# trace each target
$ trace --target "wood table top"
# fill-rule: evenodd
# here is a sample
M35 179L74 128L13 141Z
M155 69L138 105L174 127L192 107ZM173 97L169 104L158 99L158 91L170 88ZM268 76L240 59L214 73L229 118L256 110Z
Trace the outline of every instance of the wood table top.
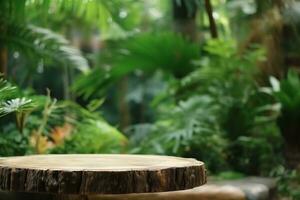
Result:
M105 154L88 154L74 155L38 155L18 157L9 157L0 159L0 190L4 191L19 192L53 193L58 194L78 194L82 195L95 194L117 194L140 193L157 192L172 191L188 189L205 184L206 180L206 175L204 163L193 159L166 156L148 155Z

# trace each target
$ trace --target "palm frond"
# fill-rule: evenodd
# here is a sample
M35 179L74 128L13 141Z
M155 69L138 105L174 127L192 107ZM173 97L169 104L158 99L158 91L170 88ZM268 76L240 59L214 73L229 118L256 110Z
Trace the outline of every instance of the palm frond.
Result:
M32 55L30 54L39 55L41 59L42 57L54 60L62 65L73 67L78 69L83 72L88 71L89 67L86 59L82 55L80 51L74 47L71 46L68 41L62 36L51 31L51 30L30 25L23 25L11 22L13 23L7 24L7 30L6 34L0 34L0 41L15 49L20 50L27 53L27 55Z
M0 101L4 101L12 97L16 94L16 87L13 86L8 82L2 78L0 78Z
M117 25L111 13L111 2L118 2L118 0L112 0L108 1L104 0L90 0L86 1L80 0L73 0L69 1L63 0L41 0L37 1L27 1L26 7L27 15L29 21L37 22L37 24L44 24L50 21L57 25L62 26L66 24L72 24L77 23L78 26L82 26L92 28L99 27L101 34L105 34L108 32L112 25Z
M45 28L49 28L54 26L63 28L68 25L72 24L87 30L93 30L97 26L101 31L101 35L108 39L115 38L119 39L126 36L126 32L118 23L112 13L112 10L115 10L115 5L121 6L119 0L112 0L108 1L104 0L39 0L35 1L29 0L10 0L8 1L0 1L0 19L6 19L6 21L13 21L20 24L30 22L38 26L42 26Z
M180 78L186 75L194 69L195 67L192 61L198 59L200 51L198 45L189 42L179 35L172 33L159 33L161 34L145 33L147 34L136 35L136 36L125 41L120 49L113 54L113 63L109 63L112 67L110 71L104 71L101 67L97 68L86 76L80 77L74 86L75 91L80 94L83 94L88 97L94 94L100 95L102 91L121 78L136 70L140 70L149 73L151 73L157 70L161 70Z

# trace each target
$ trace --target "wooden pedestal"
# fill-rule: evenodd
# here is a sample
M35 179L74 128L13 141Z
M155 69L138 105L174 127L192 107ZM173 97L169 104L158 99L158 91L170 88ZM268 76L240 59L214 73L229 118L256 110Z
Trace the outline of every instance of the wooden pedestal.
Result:
M181 199L182 193L174 193L174 191L191 189L202 185L206 183L206 171L203 163L194 159L190 159L165 156L141 155L41 155L35 156L0 158L0 191L7 192L8 198L24 200L28 199L32 200L36 199L71 200L112 200L127 199L129 200L142 199L146 200L151 199L171 199Z

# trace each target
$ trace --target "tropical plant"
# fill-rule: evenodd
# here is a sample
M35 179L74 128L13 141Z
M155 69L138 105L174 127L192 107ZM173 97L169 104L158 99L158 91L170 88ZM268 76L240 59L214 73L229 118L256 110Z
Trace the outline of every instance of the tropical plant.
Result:
M192 62L193 60L198 58L199 50L198 45L189 42L177 34L171 33L145 33L130 37L128 40L122 41L117 47L113 46L118 50L108 51L103 59L110 62L105 62L100 66L96 68L87 75L82 75L76 82L74 86L75 91L79 94L83 94L85 97L89 97L93 95L102 94L108 86L114 83L118 80L132 72L140 70L146 73L152 73L158 70L161 70L178 78L182 77L193 70L195 67ZM106 65L111 68L108 70L102 67Z
M127 141L126 137L115 128L111 126L106 122L102 120L92 120L90 119L88 120L81 121L79 125L75 129L73 135L66 139L62 145L59 145L53 149L50 150L50 153L66 153L64 154L73 153L82 153L80 154L89 153L87 154L96 153L120 153L125 151L126 147Z
M26 13L28 7L32 6L30 2L24 1L12 1L7 1L1 2L1 6L0 17L1 15L0 25L1 29L0 40L2 44L2 49L7 48L11 50L13 49L21 52L28 56L33 55L41 60L42 58L46 58L59 63L63 66L71 66L83 71L88 71L88 65L86 60L76 48L72 47L69 43L63 36L59 35L48 29L43 28L35 26L27 22ZM42 9L47 13L51 5L49 1L43 1L39 2ZM14 12L7 12L12 9ZM31 59L34 57L30 57Z
M241 54L237 52L236 45L235 41L231 40L218 40L214 39L208 41L201 50L201 57L194 61L194 64L199 67L186 76L175 85L175 88L178 98L183 98L187 95L190 95L189 91L195 92L193 91L202 92L208 88L207 85L216 84L224 82L229 79L234 81L239 84L224 85L224 87L243 87L240 84L246 84L247 88L255 86L255 81L253 81L253 76L259 73L256 67L256 62L260 60L264 60L264 50L254 45L251 50L248 51ZM234 95L241 95L242 90L238 88L232 88L231 92L236 94Z
M0 35L0 40L5 44L7 44L7 47L23 53L31 58L31 56L37 57L44 60L44 62L48 60L49 62L49 59L58 63L62 66L70 66L75 68L83 72L86 72L90 69L86 60L81 54L79 50L71 46L69 42L61 35L57 34L52 31L48 29L38 27L30 24L26 25L20 25L14 22L13 22L6 25L6 32L4 35Z
M300 193L299 189L300 183L300 176L299 172L300 171L287 169L283 166L281 165L277 167L270 173L276 179L278 184L277 185L278 191L280 195L280 198L285 198L293 200L296 200L300 198Z
M264 91L274 96L277 102L280 103L281 109L281 113L277 121L281 131L281 133L284 139L286 160L289 167L295 168L299 165L300 157L300 137L298 133L300 130L299 119L300 121L300 112L299 114L300 106L300 91L299 93L300 81L299 74L293 70L289 70L286 78L280 81L274 77L270 77L270 81L272 88L264 88Z
M226 134L225 138L230 141L227 149L228 155L228 161L231 167L234 169L247 174L267 174L272 167L276 162L280 162L280 159L274 159L274 152L280 152L280 139L276 126L275 121L278 115L278 105L273 105L272 99L260 92L260 89L254 77L258 72L256 66L256 62L264 59L264 50L254 46L253 49L243 54L238 53L232 42L217 41L213 40L204 48L208 54L209 59L198 72L199 76L198 83L204 85L204 88L200 86L199 92L209 93L213 98L216 104L223 108L219 111L219 121L221 129ZM277 145L270 145L268 141L276 141ZM191 80L194 85L197 78Z
M6 123L6 126L1 130L0 135L0 147L1 145L0 152L0 156L20 156L28 154L33 152L32 149L29 144L29 139L28 133L25 129L21 135L18 129L14 123Z
M297 121L298 118L299 120L298 111L300 108L300 93L298 89L300 85L300 80L299 75L296 71L292 70L291 69L288 73L286 78L280 81L274 77L270 77L270 81L272 88L271 92L281 104L282 108L282 115L287 117L288 116L290 117L292 121ZM289 120L289 117L284 119Z
M114 153L121 152L126 146L126 138L115 128L110 125L98 114L93 111L101 105L102 100L97 102L95 101L88 105L88 109L85 108L75 103L67 101L58 101L49 97L44 100L44 106L38 111L32 114L32 118L33 123L27 124L31 131L31 141L37 153Z
M142 139L133 137L133 142L138 141L139 147L133 150L140 152L151 152L192 156L204 160L212 171L216 172L221 170L232 169L249 174L267 174L277 161L273 154L280 149L280 145L270 145L268 141L278 142L280 138L274 122L277 116L278 106L271 105L272 99L260 92L259 88L253 78L256 72L254 63L259 59L263 58L263 51L259 49L250 51L246 54L241 55L237 53L233 42L211 40L204 48L202 59L196 62L200 67L171 86L162 99L154 104L161 108L158 120L153 126L146 125ZM143 127L137 126L136 135L140 132ZM173 99L170 104L169 98Z
M0 142L1 146L0 155L5 156L22 155L32 153L45 153L55 149L59 149L52 152L74 152L81 153L120 152L124 150L126 146L126 138L117 130L104 121L101 115L93 113L101 104L102 100L92 102L88 106L89 109L85 109L77 104L66 101L58 101L50 97L50 93L48 90L48 96L30 94L23 94L24 97L20 97L22 94L18 88L1 78L0 83L0 105L1 117ZM11 114L16 114L16 124L11 119ZM85 140L82 138L88 138Z
M34 102L32 100L25 97L18 97L18 89L5 80L1 78L0 81L0 117L2 117L11 113L15 113L16 119L16 124L21 134L22 132L23 134L23 129L25 124L27 115L35 108Z
M135 147L131 152L165 154L171 155L192 156L205 161L211 171L217 171L226 168L226 154L222 151L227 147L227 142L224 138L224 135L220 129L218 122L218 113L220 109L219 105L213 103L213 99L209 96L204 95L194 96L184 101L180 101L178 105L171 103L161 105L160 116L159 120L151 126L146 124L142 126L140 125L134 126L129 129L129 134L132 136L131 139Z
M2 78L0 80L0 124L6 126L2 126L0 132L0 146L1 144L0 155L3 156L7 156L22 155L26 154L29 150L28 132L25 129L25 124L29 114L34 110L36 106L34 101L32 99L25 97L21 97L20 93L17 88ZM11 119L12 115L14 117Z

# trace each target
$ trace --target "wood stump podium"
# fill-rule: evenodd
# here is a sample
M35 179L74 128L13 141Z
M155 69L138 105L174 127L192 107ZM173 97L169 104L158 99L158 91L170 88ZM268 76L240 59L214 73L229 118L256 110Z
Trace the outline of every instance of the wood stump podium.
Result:
M12 199L47 199L55 200L59 199L64 200L95 200L150 199L149 194L153 200L160 198L156 194L181 190L185 190L197 187L206 183L206 171L203 163L194 159L190 159L165 156L141 155L37 155L32 156L0 158L0 191L4 192Z

